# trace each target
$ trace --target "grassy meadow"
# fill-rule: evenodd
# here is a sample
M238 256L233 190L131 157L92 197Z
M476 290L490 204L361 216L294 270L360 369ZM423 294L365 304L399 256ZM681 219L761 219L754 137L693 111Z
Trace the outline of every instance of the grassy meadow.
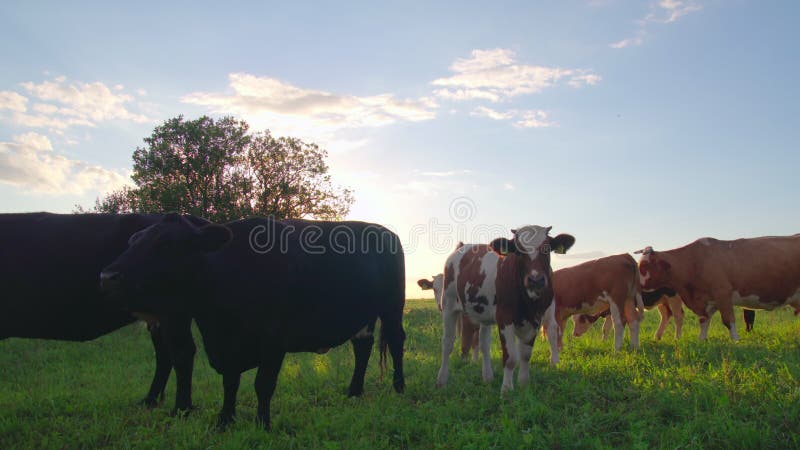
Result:
M439 390L434 385L439 365L441 322L433 300L408 300L406 316L406 394L393 393L389 376L381 382L377 354L373 352L363 398L347 399L345 393L354 365L349 343L325 355L301 354L287 356L272 404L272 432L266 433L255 426L256 398L253 388L254 370L244 374L240 391L237 423L222 434L215 429L215 419L222 402L221 378L209 367L198 334L193 396L197 408L188 418L170 416L175 390L173 375L168 386L166 402L151 411L137 404L148 388L155 362L146 329L137 323L88 344L12 339L0 342L0 448L91 448L104 446L158 448L560 448L800 448L800 323L789 310L758 313L754 333L743 333L740 343L730 342L718 316L714 316L707 343L697 342L698 328L696 317L688 312L683 338L676 343L672 327L660 343L651 338L659 319L656 311L646 314L640 351L612 352L612 341L602 341L600 324L580 338L571 338L569 323L560 366L550 369L547 342L538 337L532 360L531 385L500 398L502 372L497 335L493 335L494 382L487 386L481 381L479 364L453 361L449 386ZM745 330L738 312L739 330Z

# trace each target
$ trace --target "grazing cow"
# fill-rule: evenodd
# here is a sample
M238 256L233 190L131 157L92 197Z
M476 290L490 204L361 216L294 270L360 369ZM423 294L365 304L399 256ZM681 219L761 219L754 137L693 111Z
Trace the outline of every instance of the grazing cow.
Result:
M479 357L478 346L478 327L469 320L462 320L462 316L458 316L456 328L459 329L461 334L461 358L465 361L469 360L469 355L472 351L473 361L477 361ZM442 310L441 303L441 293L443 284L443 274L433 275L432 280L424 279L417 280L417 283L422 290L433 290L437 305L440 311ZM462 243L458 248L463 245Z
M751 332L753 329L755 318L755 311L750 309L743 308L743 319L745 323L746 327L746 332Z
M598 259L556 271L553 276L554 293L554 314L548 316L547 320L555 320L558 327L550 326L546 321L544 325L551 348L551 362L556 365L559 360L559 351L562 345L562 337L566 319L575 314L595 314L608 308L614 324L615 334L614 349L621 350L625 324L630 327L632 348L637 348L639 326L643 312L643 304L640 291L636 261L627 253Z
M398 393L404 389L403 356L404 331L402 321L405 298L404 259L399 239L394 233L377 225L359 222L280 221L258 218L198 227L178 216L168 215L162 221L135 235L128 249L100 274L106 289L130 294L130 310L158 314L168 310L185 313L196 319L211 366L223 376L224 402L218 422L223 427L233 421L241 372L257 367L255 387L258 400L257 421L269 429L269 408L284 355L291 352L320 352L339 345L352 337L356 362L349 393L356 396L362 392L364 375L371 350L372 337L358 332L373 327L376 319L381 318L381 360L383 364L387 345L394 363L393 386Z
M725 241L709 238L702 238L681 248L658 252L648 247L636 253L642 253L639 267L643 290L651 290L663 287L674 289L681 297L683 301L700 319L700 340L706 340L710 316L719 309L724 324L729 330L731 340L738 340L733 307L738 306L754 309L770 310L783 306L791 306L800 312L800 234L784 237L765 237Z
M480 326L479 335L481 353L483 357L482 374L484 381L492 381L493 375L490 360L490 327L497 322L503 356L504 373L501 393L513 388L513 371L521 361L517 382L522 386L529 381L529 362L534 341L544 315L552 303L553 293L552 269L550 262L550 250L563 254L575 243L575 237L563 233L553 238L548 235L550 227L526 226L513 231L514 239L497 238L488 245L465 245L452 253L445 262L444 289L442 296L443 318L442 361L437 380L438 387L446 385L449 373L449 357L453 347L457 316L463 313L474 323Z
M133 215L25 213L0 215L0 284L3 290L0 300L0 339L12 337L80 341L88 341L118 329L137 320L130 312L103 296L98 287L98 273L126 249L129 239L134 233L159 221L161 215ZM174 367L177 379L176 410L184 411L191 408L191 379L195 349L190 329L191 317L173 314L157 318L148 317L156 358L155 374L149 392L142 403L154 407L163 396L170 373Z
M669 289L657 289L659 290L648 292L642 292L642 297L645 310L649 310L656 306L660 312L661 320L660 324L655 334L655 339L660 340L672 316L675 317L676 339L680 339L684 317L681 298L673 291ZM610 317L610 311L607 309L595 315L581 314L573 316L574 327L573 332L573 336L578 337L585 333L598 318L605 317L603 332L603 339L605 340L608 331L613 323Z

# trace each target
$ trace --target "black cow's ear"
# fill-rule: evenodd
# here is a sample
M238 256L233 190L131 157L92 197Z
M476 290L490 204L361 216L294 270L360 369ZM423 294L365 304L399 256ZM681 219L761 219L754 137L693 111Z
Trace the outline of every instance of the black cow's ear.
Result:
M567 234L560 234L555 237L550 238L550 247L552 251L558 254L564 254L574 245L575 241L575 237L571 235Z
M230 229L222 225L211 224L200 228L194 239L194 242L197 248L205 252L213 252L219 250L231 240L233 236Z
M145 232L149 227L134 233L129 237L128 242L128 246L132 246L133 245L142 238Z
M517 251L516 246L514 240L510 240L505 238L495 238L489 245L492 250L499 255L504 256Z

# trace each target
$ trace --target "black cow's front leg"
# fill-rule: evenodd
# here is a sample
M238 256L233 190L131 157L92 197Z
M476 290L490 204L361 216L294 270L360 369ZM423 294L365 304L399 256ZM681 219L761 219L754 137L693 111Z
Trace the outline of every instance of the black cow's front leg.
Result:
M278 377L285 354L282 352L268 353L263 357L256 376L255 383L255 388L258 400L258 405L256 421L267 430L270 428L270 404L276 385Z
M163 401L165 389L171 371L173 366L168 344L162 327L157 324L155 324L148 327L155 352L156 360L156 364L155 373L148 393L142 403L149 408L157 406L160 401Z
M188 412L193 408L192 401L191 392L194 356L196 352L196 347L194 343L191 331L191 318L184 316L177 317L171 316L166 322L166 329L168 342L172 359L172 363L175 369L177 385L176 393L175 412Z
M218 418L218 427L223 430L234 421L238 389L240 384L240 379L241 375L239 371L228 371L223 374L224 399L223 406Z

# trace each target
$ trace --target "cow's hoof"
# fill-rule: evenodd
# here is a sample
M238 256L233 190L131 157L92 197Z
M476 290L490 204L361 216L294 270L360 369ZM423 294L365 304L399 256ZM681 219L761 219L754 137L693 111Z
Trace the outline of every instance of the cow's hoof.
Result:
M270 421L268 416L264 417L258 416L256 418L256 425L266 431L270 431L271 427Z
M139 404L149 409L152 409L156 407L160 404L160 400L157 398L150 397L146 397L146 398L140 401Z
M221 432L226 431L229 426L234 422L234 416L226 414L219 414L217 421L217 430Z
M171 410L171 416L176 417L185 417L187 416L197 408L193 405L188 405L190 406L186 406L176 407Z
M348 391L347 396L350 397L361 397L363 394L363 388L355 388L351 387Z

